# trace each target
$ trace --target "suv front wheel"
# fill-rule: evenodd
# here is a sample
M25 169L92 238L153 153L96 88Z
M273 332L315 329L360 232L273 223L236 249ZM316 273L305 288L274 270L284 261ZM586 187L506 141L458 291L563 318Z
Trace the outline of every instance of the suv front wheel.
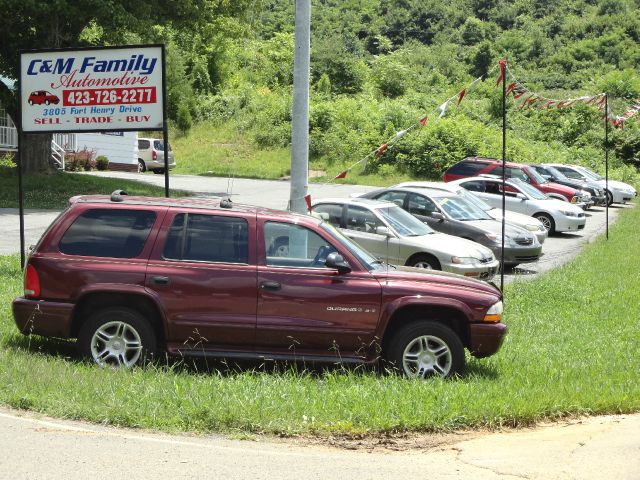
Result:
M429 321L419 321L406 326L397 332L390 342L387 354L387 359L395 370L409 378L450 377L463 374L465 369L465 361L464 348L460 339L451 328L437 322Z
M80 330L78 337L79 346L83 354L90 358L100 366L108 366L114 368L123 367L127 368L142 364L146 360L154 356L157 347L155 333L145 318L138 312L128 308L117 307L101 310L90 317Z

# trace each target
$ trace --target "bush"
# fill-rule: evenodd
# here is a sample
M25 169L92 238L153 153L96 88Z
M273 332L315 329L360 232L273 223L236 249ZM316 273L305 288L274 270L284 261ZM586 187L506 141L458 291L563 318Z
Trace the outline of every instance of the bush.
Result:
M177 125L180 131L185 134L191 129L193 121L192 120L191 114L187 105L183 103L181 103L178 108L177 117Z
M96 163L96 169L100 171L104 171L108 169L109 161L107 157L102 155L100 156L99 156L95 159Z
M96 154L95 150L90 150L85 147L81 150L76 152L67 153L65 156L65 171L90 171L96 169L97 164L96 161Z
M17 167L12 154L6 153L0 157L0 177L6 177L15 175L17 172Z

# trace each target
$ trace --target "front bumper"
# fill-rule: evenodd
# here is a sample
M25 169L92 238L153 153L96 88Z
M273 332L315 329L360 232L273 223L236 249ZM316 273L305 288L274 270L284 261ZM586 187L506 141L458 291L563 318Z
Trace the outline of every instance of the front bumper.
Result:
M498 351L507 332L507 326L502 323L474 323L469 326L469 350L474 357L480 358L490 356Z
M523 246L505 246L504 253L504 263L508 265L516 265L516 264L533 262L537 261L541 255L542 249L542 245L538 244L539 245ZM499 258L501 251L500 244L496 247L491 246L496 257Z
M570 217L563 215L558 218L554 218L555 224L555 229L557 232L576 231L583 230L586 223L586 216L583 215L582 217Z
M500 262L496 259L486 263L470 265L466 264L454 264L452 263L442 264L442 269L445 271L465 276L482 280L488 280L492 279L499 269Z
M71 334L71 325L72 313L74 306L73 304L36 300L31 300L20 297L15 299L12 305L14 318L16 324L21 333L28 335L33 333L39 335L63 338L69 338Z

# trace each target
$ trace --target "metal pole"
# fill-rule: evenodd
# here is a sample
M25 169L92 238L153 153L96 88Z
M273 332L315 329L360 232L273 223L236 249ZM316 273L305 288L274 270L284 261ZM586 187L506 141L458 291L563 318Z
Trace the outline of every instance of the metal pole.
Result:
M291 184L289 205L292 212L306 213L307 207L305 199L308 189L308 155L309 135L308 131L309 113L309 83L310 61L310 20L311 4L310 0L296 0L295 23L294 70L293 99L292 128Z
M165 188L165 197L169 198L169 162L168 158L169 146L168 142L167 99L166 76L166 53L165 46L162 44L162 75L163 115L163 133L164 155L164 166Z
M608 197L609 193L608 182L608 166L609 146L609 142L608 138L609 134L609 120L608 97L608 93L605 93L605 170L606 200L606 238L608 241L609 235L609 204Z
M18 170L18 186L19 208L19 219L20 241L20 261L21 269L24 270L25 264L25 240L24 217L24 199L23 178L23 174L22 170L23 166L24 135L20 126L18 132L19 137L18 144L18 160L17 164ZM21 120L17 123L20 125Z
M504 257L505 235L505 221L506 199L506 77L506 67L502 81L502 191L502 211L501 234L501 259L500 263L501 277L501 291L504 291Z

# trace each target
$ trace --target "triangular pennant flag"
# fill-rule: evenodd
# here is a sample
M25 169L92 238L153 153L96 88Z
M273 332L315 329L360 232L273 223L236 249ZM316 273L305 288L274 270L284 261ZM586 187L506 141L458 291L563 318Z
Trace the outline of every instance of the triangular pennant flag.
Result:
M309 212L311 212L311 195L309 194L307 194L304 198L306 202L307 206Z
M420 123L423 127L426 123L428 118L426 115L420 120Z
M378 149L376 153L375 157L376 161L388 147L387 143L383 143Z
M466 89L464 88L459 92L458 96L458 100L457 105L461 105L460 104L464 97L466 93Z
M397 141L401 139L401 138L405 136L408 131L408 129L404 129L406 130L402 130L396 133L395 140Z
M368 160L369 156L367 156L359 161L358 164L361 165L361 171L360 169L361 174L365 170Z
M507 96L513 91L517 84L516 82L511 82L507 88L506 92L506 96Z
M335 176L333 180L341 179L346 178L347 174L348 174L348 170L346 170L341 172L336 176Z
M519 108L522 109L526 106L530 105L533 102L530 102L531 99L535 97L536 96L532 94L532 95L526 98L522 103Z
M500 69L500 73L496 83L496 87L503 81L504 77L505 70L506 64L506 60L502 59L499 61Z
M444 116L446 108L447 108L448 102L449 101L447 101L443 103L439 108L441 112L439 116L439 118L442 118Z

